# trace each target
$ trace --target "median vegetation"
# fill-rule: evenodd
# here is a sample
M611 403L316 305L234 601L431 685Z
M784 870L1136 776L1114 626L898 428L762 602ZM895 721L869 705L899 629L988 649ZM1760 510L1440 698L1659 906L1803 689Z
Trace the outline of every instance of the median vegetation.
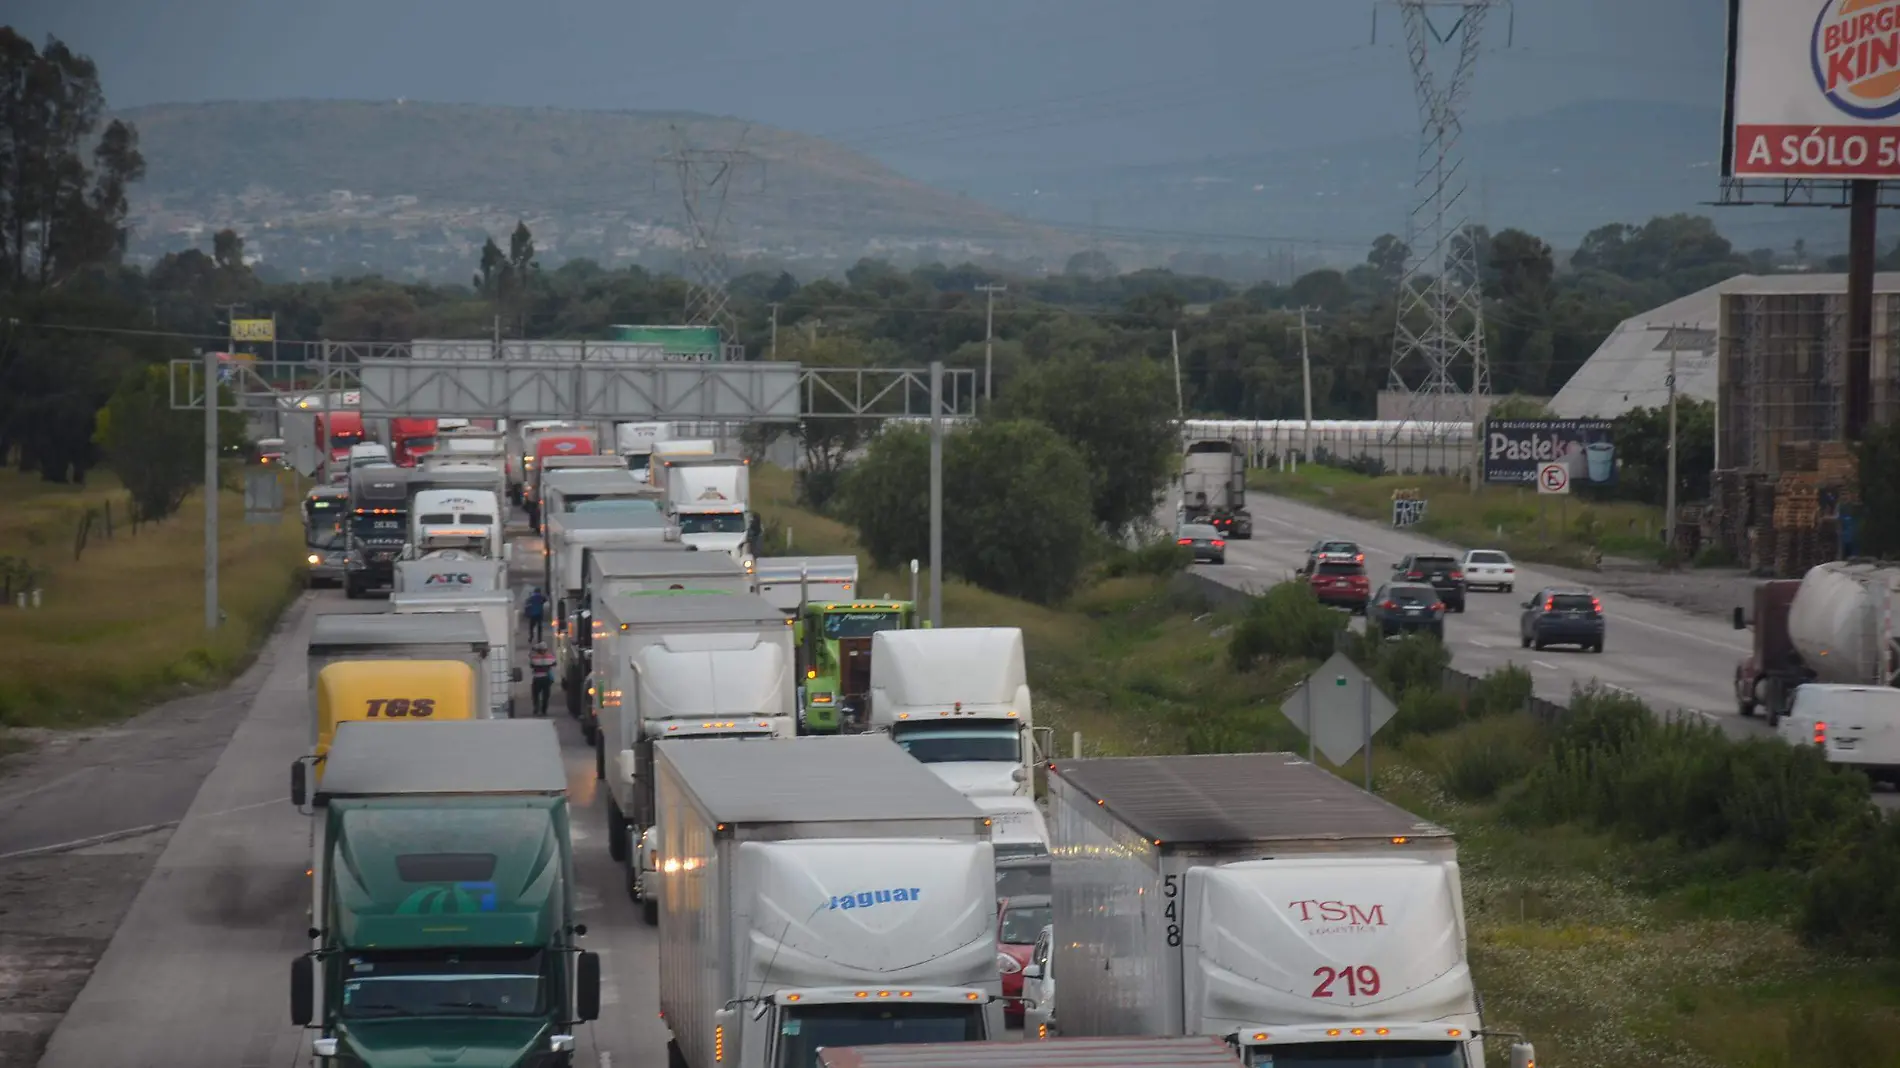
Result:
M1134 553L1093 561L1068 599L1044 607L952 580L945 586L947 625L1015 625L1025 629L1038 724L1055 727L1059 753L1067 755L1079 730L1085 755L1279 750L1305 753L1305 740L1280 706L1318 661L1339 647L1367 667L1400 707L1374 745L1375 789L1407 808L1452 827L1460 836L1472 960L1493 1026L1534 1035L1544 1063L1574 1068L1650 1065L1888 1068L1900 1062L1885 1037L1900 1021L1900 982L1893 978L1895 885L1900 885L1900 832L1870 808L1864 779L1829 768L1812 753L1770 741L1733 742L1700 723L1664 723L1630 697L1592 690L1574 695L1568 716L1547 722L1532 716L1530 676L1510 669L1463 686L1447 686L1445 649L1426 637L1366 643L1299 585L1281 584L1235 608L1217 609L1171 566L1133 567ZM778 543L789 528L799 553L860 551L851 527L796 505L789 478L768 470L754 484ZM909 573L868 569L864 589L905 595ZM1356 759L1334 770L1356 782L1363 771Z
M0 554L39 596L39 607L0 607L0 728L89 726L110 722L164 699L221 685L244 667L302 585L302 529L290 511L275 525L246 525L241 494L226 490L221 499L221 602L227 618L217 635L207 640L203 627L203 522L196 494L168 520L131 525L130 497L112 478L95 475L85 487L50 484L30 476L0 470Z

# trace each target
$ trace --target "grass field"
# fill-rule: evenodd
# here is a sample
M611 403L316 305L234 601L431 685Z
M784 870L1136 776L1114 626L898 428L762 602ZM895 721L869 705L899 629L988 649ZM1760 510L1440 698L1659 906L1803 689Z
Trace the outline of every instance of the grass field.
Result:
M1900 1068L1900 1050L1887 1037L1900 1022L1900 975L1889 965L1843 959L1807 949L1787 930L1790 877L1671 879L1664 890L1653 874L1676 861L1666 850L1641 851L1575 828L1517 831L1489 805L1455 802L1446 787L1456 765L1521 751L1532 726L1525 716L1503 716L1392 743L1376 752L1378 790L1404 807L1454 828L1460 839L1471 960L1491 1027L1528 1034L1546 1068ZM1278 699L1311 665L1279 663L1236 674L1225 655L1229 619L1171 596L1160 578L1129 578L1093 585L1062 610L1038 608L955 583L945 586L946 625L1015 625L1025 630L1038 724L1056 727L1058 747L1066 753L1071 731L1082 730L1088 755L1304 749L1302 738L1279 711ZM854 551L845 527L792 506L790 481L779 471L758 471L753 486L772 537L766 554L781 554L789 527L797 555ZM866 573L862 586L868 593L907 595L908 575ZM1494 1064L1503 1064L1508 1042L1488 1043ZM1341 771L1357 782L1355 763Z
M243 667L302 584L302 534L293 511L278 525L246 526L241 494L224 492L220 510L221 602L226 618L218 634L207 641L203 626L203 527L201 498L195 497L172 519L131 530L125 494L103 474L83 488L52 486L12 471L0 472L0 557L26 560L43 571L40 609L0 608L0 727L71 728L105 723L182 692L217 686ZM99 516L81 556L73 559L78 522L89 509ZM105 537L103 510L110 506L114 534Z
M1656 560L1663 550L1658 534L1663 510L1629 502L1592 502L1576 496L1541 496L1531 490L1486 486L1474 495L1467 480L1434 476L1368 476L1322 465L1307 465L1294 474L1259 468L1249 473L1249 488L1293 498L1361 519L1390 522L1394 490L1415 489L1428 503L1426 516L1416 530L1464 547L1500 547L1519 559L1572 566L1583 565L1591 548L1605 555Z

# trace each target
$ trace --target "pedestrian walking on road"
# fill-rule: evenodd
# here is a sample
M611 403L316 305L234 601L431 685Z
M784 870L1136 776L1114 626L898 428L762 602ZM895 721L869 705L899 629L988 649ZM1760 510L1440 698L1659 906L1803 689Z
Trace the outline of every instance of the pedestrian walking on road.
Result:
M533 588L524 605L523 615L528 624L530 642L537 642L542 638L547 609L548 598L538 586Z
M529 659L531 674L531 690L534 717L546 717L553 681L555 658L544 643L536 642L531 649Z

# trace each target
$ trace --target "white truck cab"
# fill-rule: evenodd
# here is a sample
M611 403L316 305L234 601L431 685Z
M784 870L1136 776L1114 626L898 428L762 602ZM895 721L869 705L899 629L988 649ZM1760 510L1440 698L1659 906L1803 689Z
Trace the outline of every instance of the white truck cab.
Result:
M411 507L410 544L418 555L442 549L460 549L491 558L499 557L504 544L500 497L491 491L452 488L425 490L417 493Z
M703 551L715 551L729 554L751 569L752 563L747 537L751 520L749 508L749 462L735 457L704 456L662 459L665 510L681 528L681 541Z
M1034 729L1022 634L1016 627L883 630L873 634L869 722L967 797L1031 796L1038 748Z
M390 453L386 446L376 442L365 442L351 446L348 455L348 468L352 470L373 465L387 465L392 463Z

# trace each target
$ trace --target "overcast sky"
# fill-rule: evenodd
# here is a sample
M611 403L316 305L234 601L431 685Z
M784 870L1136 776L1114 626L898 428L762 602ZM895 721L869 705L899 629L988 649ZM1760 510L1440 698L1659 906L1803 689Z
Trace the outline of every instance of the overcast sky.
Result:
M838 138L924 178L1073 165L1115 167L1330 143L1415 129L1417 113L1396 10L1380 8L1376 46L1372 0L673 0L145 0L11 0L5 19L33 39L51 32L98 61L112 106L228 99L317 98L393 99L586 108L702 110ZM1567 102L1612 96L1719 105L1725 6L1722 0L1517 0L1514 44L1507 48L1508 8L1492 12L1470 110L1471 121L1544 111Z

